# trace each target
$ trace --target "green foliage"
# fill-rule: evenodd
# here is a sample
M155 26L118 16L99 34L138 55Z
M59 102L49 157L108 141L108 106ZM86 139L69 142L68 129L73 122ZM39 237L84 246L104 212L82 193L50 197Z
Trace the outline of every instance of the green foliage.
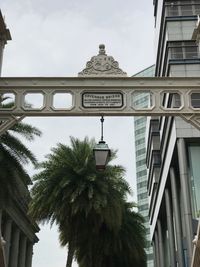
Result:
M17 190L17 184L16 179L17 177L27 182L30 178L25 169L24 165L30 162L35 165L37 164L37 160L33 154L22 142L17 136L22 136L29 141L34 140L35 136L40 136L41 132L36 128L28 124L24 123L17 123L17 124L0 136L0 185L1 183L0 190L0 202L7 200L10 193L11 194ZM1 101L4 99L0 96Z
M80 267L122 267L132 267L130 266L145 267L146 265L146 257L144 249L146 241L145 238L145 229L143 225L143 218L137 213L133 211L134 204L125 202L124 207L122 223L120 229L117 233L112 231L112 229L108 229L104 223L99 231L94 233L89 231L81 236L80 244L78 244L76 252L76 256Z
M68 245L70 255L75 252L79 263L81 267L91 267L95 266L104 267L106 258L110 259L114 257L117 259L125 252L125 242L122 238L124 233L127 232L126 237L130 235L130 230L131 226L127 223L125 217L135 215L135 226L138 222L138 236L144 232L142 224L142 219L136 214L132 212L126 201L127 194L131 193L130 187L123 177L125 173L123 166L116 166L108 164L104 172L98 172L96 169L93 154L94 140L89 140L86 138L82 141L71 137L71 146L67 146L59 143L57 147L52 149L46 160L39 165L40 171L34 178L35 183L32 189L32 201L30 207L30 213L32 217L42 223L49 222L58 224L60 237L60 242L62 246ZM138 241L140 245L139 249L136 248L136 244L131 241L127 244L126 249L132 246L127 253L136 251L137 257L144 256L144 237L142 234L142 242ZM70 260L67 260L67 266L71 266ZM110 160L116 156L114 151ZM117 243L113 247L113 241ZM88 259L91 264L89 266Z

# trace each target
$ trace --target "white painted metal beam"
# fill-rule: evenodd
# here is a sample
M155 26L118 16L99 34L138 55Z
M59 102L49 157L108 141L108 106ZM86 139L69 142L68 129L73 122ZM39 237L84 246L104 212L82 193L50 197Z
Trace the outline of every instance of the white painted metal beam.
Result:
M19 78L9 77L0 78L0 96L13 98L14 104L10 108L0 107L0 117L1 121L5 116L12 116L16 117L27 116L123 116L180 116L200 129L200 77L165 77L161 78L153 77L148 78L132 77L38 77ZM145 108L137 107L137 95L143 93L149 98L149 106ZM163 104L165 96L178 98L179 105L173 105L173 102L167 107ZM66 104L64 101L64 106L55 106L58 97L58 103L63 101L66 96ZM37 97L41 98L39 106L38 104Z
M191 104L191 94L196 93L200 95L200 78L130 78L124 77L118 78L83 78L77 77L73 78L69 77L70 78L0 78L0 94L15 94L15 106L9 110L2 108L0 110L0 114L22 116L22 115L31 116L98 116L102 114L109 116L136 116L140 115L157 116L162 116L184 114L195 114L200 113L200 108L193 108ZM88 93L91 94L111 94L120 93L122 96L122 106L111 106L108 102L108 106L102 106L101 103L97 107L84 105L84 95ZM54 109L53 102L54 94L69 94L72 98L71 107ZM167 108L162 106L163 95L168 93L179 95L182 103L179 108L174 107ZM152 105L148 108L138 108L134 106L135 99L138 93L147 93L151 99ZM31 94L33 97L40 93L43 97L43 103L41 108L34 108L26 106L25 101L26 96Z

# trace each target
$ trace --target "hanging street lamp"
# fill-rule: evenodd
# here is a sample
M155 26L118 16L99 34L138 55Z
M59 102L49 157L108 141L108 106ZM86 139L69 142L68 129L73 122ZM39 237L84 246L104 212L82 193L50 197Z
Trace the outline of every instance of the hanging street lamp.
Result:
M93 150L93 151L95 159L96 167L97 170L101 171L105 170L106 166L106 165L111 154L111 152L108 146L103 139L103 127L104 117L102 116L100 120L101 122L101 139L98 144L97 143Z

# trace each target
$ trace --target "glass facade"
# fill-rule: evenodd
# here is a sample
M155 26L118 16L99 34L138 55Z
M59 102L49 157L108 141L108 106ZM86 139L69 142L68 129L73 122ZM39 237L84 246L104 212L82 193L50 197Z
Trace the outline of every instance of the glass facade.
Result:
M147 267L154 267L153 254L153 250L151 246L150 239L149 221L148 212L149 212L147 188L147 177L146 156L145 139L146 133L146 129L147 117L143 117L135 117L134 120L135 145L136 161L136 172L137 186L137 190L138 210L145 219L145 225L147 233L147 245L146 249L147 257ZM145 107L149 106L149 95L145 93L138 94L134 96L134 107ZM153 77L155 72L155 66L153 65L134 75L134 77Z
M133 77L154 77L155 75L155 65L153 65L149 67L144 69L144 70L141 71L133 75Z
M192 0L188 1L174 1L170 0L172 1L167 1L165 5L166 6L165 10L166 12L166 16L170 17L183 16L189 16L196 15L200 14L200 1L194 0L193 2Z
M200 166L199 162L200 154L200 132L190 124L180 118L167 116L167 117L152 118L148 124L148 135L146 153L147 155L146 160L148 168L148 180L147 184L149 200L149 211L151 235L151 239L154 249L155 267L181 266L186 267L191 266L193 249L193 239L197 232L197 219L200 218ZM186 0L182 1L170 0L154 0L155 31L156 33L155 46L156 58L155 77L200 77L200 44L197 35L199 32L197 25L200 8L200 0ZM183 101L177 91L171 94L162 94L161 101L163 107L181 108ZM200 93L192 93L190 105L194 108L200 108ZM151 128L153 120L159 129L152 135ZM156 155L155 162L153 156ZM158 168L154 167L158 164Z

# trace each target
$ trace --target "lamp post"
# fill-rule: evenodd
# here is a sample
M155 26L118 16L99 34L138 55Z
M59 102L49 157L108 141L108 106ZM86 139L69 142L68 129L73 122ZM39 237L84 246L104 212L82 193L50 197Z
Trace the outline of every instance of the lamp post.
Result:
M103 127L104 117L102 116L100 120L101 122L101 139L98 144L97 143L93 150L94 155L96 164L96 169L100 171L104 170L106 167L106 165L111 154L111 152L108 146L103 139Z

